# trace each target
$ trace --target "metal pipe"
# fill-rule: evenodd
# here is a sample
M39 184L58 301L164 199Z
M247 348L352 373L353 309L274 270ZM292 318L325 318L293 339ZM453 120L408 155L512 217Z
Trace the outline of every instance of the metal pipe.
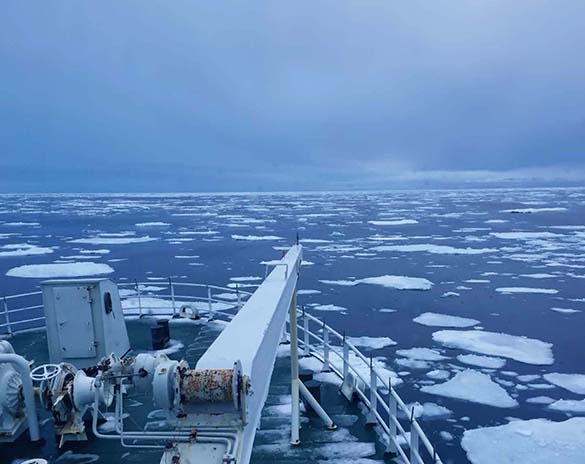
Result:
M299 401L300 401L299 394L300 385L298 361L298 343L297 320L297 305L296 290L294 288L290 306L290 333L291 373L291 399L292 403L291 408L291 444L296 445L300 444L299 431L300 418Z
M127 434L104 434L98 431L97 426L97 420L99 413L99 389L101 380L99 376L96 377L95 390L95 396L93 406L92 431L97 438L116 440L126 438L138 440L157 441L167 441L169 440L186 442L190 441L191 434L187 432L182 433L172 432L134 432ZM150 446L142 446L146 448Z
M326 425L329 430L335 430L337 427L329 416L313 396L303 383L299 381L300 392L303 397L310 405L312 409L316 412Z
M40 436L39 427L34 394L32 380L30 376L30 369L28 361L22 356L12 353L0 353L0 363L9 363L13 365L16 371L20 374L22 385L28 424L31 441L35 442L40 440Z

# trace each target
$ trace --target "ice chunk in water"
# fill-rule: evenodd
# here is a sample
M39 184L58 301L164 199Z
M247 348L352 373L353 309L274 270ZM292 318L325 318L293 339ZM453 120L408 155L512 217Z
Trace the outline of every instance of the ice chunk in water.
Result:
M59 263L31 265L25 265L13 268L5 274L10 277L33 278L73 277L100 275L113 273L114 269L106 264L87 262L78 262L74 263Z
M474 370L468 369L458 373L451 379L444 383L435 385L422 387L421 391L426 393L478 403L492 406L500 408L510 408L518 405L517 401L508 395L508 393L499 385L491 380L490 376Z
M585 418L573 418L563 422L555 422L544 419L522 420L517 420L504 425L465 431L462 441L462 445L467 454L468 459L474 464L514 464L518 463L545 464L560 462L564 464L582 464L585 460Z
M464 328L473 326L479 323L479 321L474 319L428 312L425 312L412 320L417 323L428 326L447 327L451 327Z
M450 347L457 348L488 355L505 357L529 364L542 365L548 365L553 364L554 360L552 352L552 344L535 339L501 333L481 331L477 330L467 331L442 330L433 333L433 340Z
M548 373L544 375L544 379L549 382L557 386L565 389L577 394L585 394L585 375L581 374Z

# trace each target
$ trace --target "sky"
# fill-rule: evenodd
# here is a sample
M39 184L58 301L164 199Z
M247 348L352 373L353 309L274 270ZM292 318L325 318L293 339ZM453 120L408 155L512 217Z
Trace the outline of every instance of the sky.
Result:
M0 7L0 192L141 192L325 190L555 185L585 185L585 0L447 0L265 1L103 0L96 2L2 0Z

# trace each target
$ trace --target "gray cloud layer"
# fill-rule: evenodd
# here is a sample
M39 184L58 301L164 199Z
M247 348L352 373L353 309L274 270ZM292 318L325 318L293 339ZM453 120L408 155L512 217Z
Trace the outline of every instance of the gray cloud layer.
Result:
M356 188L496 182L583 182L585 178L585 1L489 0L383 2L379 1L258 2L112 1L77 3L62 1L30 3L6 0L0 22L0 190L82 190L105 191L146 190L223 190Z

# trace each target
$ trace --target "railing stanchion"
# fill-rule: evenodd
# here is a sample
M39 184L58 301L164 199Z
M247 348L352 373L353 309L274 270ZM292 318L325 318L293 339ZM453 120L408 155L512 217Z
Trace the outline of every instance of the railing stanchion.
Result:
M291 365L291 438L291 445L300 445L299 431L300 425L300 386L298 360L298 344L296 294L296 288L293 293L289 314L290 320L290 333L291 341L290 345Z
M370 410L367 417L367 424L373 424L377 423L376 410L377 412L377 376L375 371L373 367L373 360L370 355L370 386L369 384L370 392Z
M139 317L142 317L143 315L141 301L141 294L140 287L138 283L137 279L135 279L135 290L137 294L138 305L139 313Z
M208 284L207 288L208 308L208 309L210 316L209 315L210 320L213 320L215 317L212 300L212 293L211 288Z
M171 277L168 278L169 283L169 287L171 296L172 304L173 317L176 317L176 305L175 298L174 285L171 279Z
M349 370L349 347L346 342L346 335L344 330L343 336L343 340L342 345L343 343L343 354L342 369L343 381L345 382L348 376Z
M418 433L416 428L412 426L414 420L414 406L411 411L410 442L410 462L417 464L419 463L418 457L419 447L419 438Z
M6 297L4 297L3 300L3 305L5 316L5 322L7 327L8 335L11 336L13 335L12 327L11 326L8 304Z
M237 301L238 311L242 308L241 297L241 295L239 289L239 284L236 284L236 289Z
M323 363L322 372L330 372L329 353L329 332L328 327L323 320Z
M289 318L287 317L285 320L280 342L282 344L286 344L289 342L287 328L287 322L289 326L289 332L290 330L291 323Z
M310 346L309 325L310 321L305 312L305 308L303 305L302 310L303 323L304 349L304 356L310 356Z
M396 418L397 420L397 403L395 398L392 392L392 381L390 376L388 383L389 394L388 401L388 413L389 419L388 426L389 432L388 441L386 449L387 453L397 453L395 442L397 435Z

